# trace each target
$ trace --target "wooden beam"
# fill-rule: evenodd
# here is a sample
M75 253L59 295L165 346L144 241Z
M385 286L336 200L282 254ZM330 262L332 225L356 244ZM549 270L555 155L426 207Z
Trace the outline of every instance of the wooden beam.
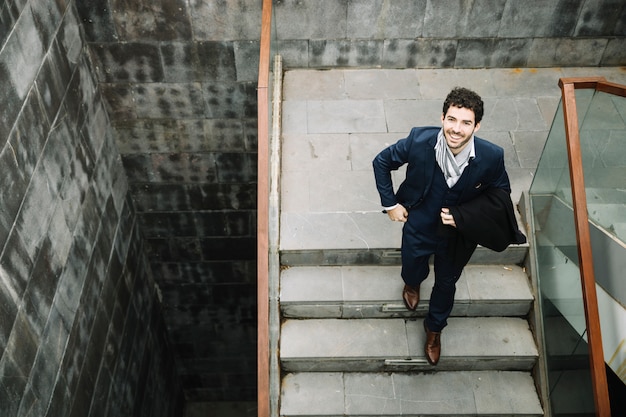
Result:
M269 330L269 94L268 90L269 84L270 62L272 0L263 0L262 13L259 65L259 72L257 88L258 114L258 137L257 160L258 164L257 187L257 408L257 417L270 417L270 373Z
M611 417L610 404L606 374L599 314L590 235L589 228L585 187L576 104L575 89L582 88L578 82L596 88L596 81L574 81L570 79L560 79L559 84L562 91L563 111L564 115L569 167L573 202L575 226L582 287L582 292L586 321L594 402L597 417Z

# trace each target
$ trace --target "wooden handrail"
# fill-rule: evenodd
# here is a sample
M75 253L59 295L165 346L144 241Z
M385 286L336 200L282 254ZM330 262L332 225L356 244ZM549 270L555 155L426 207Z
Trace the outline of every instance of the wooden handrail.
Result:
M601 76L591 78L563 78L558 81L562 92L562 97L566 136L576 235L581 278L582 292L586 323L594 401L597 417L611 417L610 403L603 350L602 338L594 272L584 178L575 92L576 89L592 89L626 97L626 89L616 84L608 83Z
M270 369L269 336L269 99L269 86L272 0L263 0L260 44L259 71L257 89L258 142L257 149L258 154L257 203L257 408L257 417L270 417Z

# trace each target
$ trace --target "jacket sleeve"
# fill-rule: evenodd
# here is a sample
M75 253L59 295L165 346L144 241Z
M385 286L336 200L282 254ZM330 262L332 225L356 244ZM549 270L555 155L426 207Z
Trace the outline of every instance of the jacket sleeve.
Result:
M496 175L493 182L493 186L500 189L504 190L510 194L511 190L510 181L505 167L504 160L504 156L501 152L496 169Z
M387 207L394 206L397 202L393 187L391 172L398 169L403 165L408 162L411 144L411 135L408 138L402 139L396 143L387 147L378 154L372 162L376 186L380 196L382 206Z

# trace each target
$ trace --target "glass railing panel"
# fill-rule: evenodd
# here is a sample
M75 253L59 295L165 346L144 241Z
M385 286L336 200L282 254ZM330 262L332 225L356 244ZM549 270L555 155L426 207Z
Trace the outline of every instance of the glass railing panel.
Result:
M534 229L534 245L539 293L543 324L549 396L553 415L564 415L570 412L594 414L594 404L587 344L585 339L586 331L585 313L581 287L570 179L562 102L560 103L534 177L530 192ZM579 114L586 114L595 92L581 89L577 94L577 108Z
M537 278L543 325L549 391L552 415L595 415L584 306L579 263L562 103L558 109L533 180L530 191ZM612 324L620 322L615 313L622 314L626 305L626 284L621 277L626 269L626 248L624 244L626 227L626 155L623 150L626 139L626 98L590 89L580 89L575 92L589 222L589 228L605 358L618 375L622 356L618 343L626 337L625 332Z
M532 195L531 200L535 226L534 246L536 253L537 276L543 324L548 384L552 416L585 413L580 415L594 415L594 404L587 344L585 339L586 327L584 307L579 273L573 212L570 205L559 196L552 194ZM558 182L561 186L563 181Z
M585 175L588 214L590 221L622 242L626 242L626 153L624 149L626 142L626 98L602 92L596 92L588 107L581 124L580 134L581 146L583 150L583 167Z

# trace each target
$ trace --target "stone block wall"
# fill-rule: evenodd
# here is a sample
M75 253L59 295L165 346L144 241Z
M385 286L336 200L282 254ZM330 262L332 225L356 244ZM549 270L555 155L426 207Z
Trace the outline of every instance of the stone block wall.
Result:
M180 416L183 405L182 393L151 270L146 256L121 159L116 147L110 122L85 45L83 33L74 3L65 1L5 0L0 7L0 413L3 417L26 416Z
M256 88L261 11L260 1L198 1L176 0L161 2L99 0L77 4L90 47L92 58L111 120L154 276L163 297L165 319L175 351L186 398L190 402L256 401L256 169L257 161Z
M524 67L601 66L626 66L626 5L620 0L402 0L275 0L274 5L274 23L273 37L276 51L282 55L284 66L320 68L333 67L434 68L499 68ZM229 14L237 14L236 8L232 8Z

